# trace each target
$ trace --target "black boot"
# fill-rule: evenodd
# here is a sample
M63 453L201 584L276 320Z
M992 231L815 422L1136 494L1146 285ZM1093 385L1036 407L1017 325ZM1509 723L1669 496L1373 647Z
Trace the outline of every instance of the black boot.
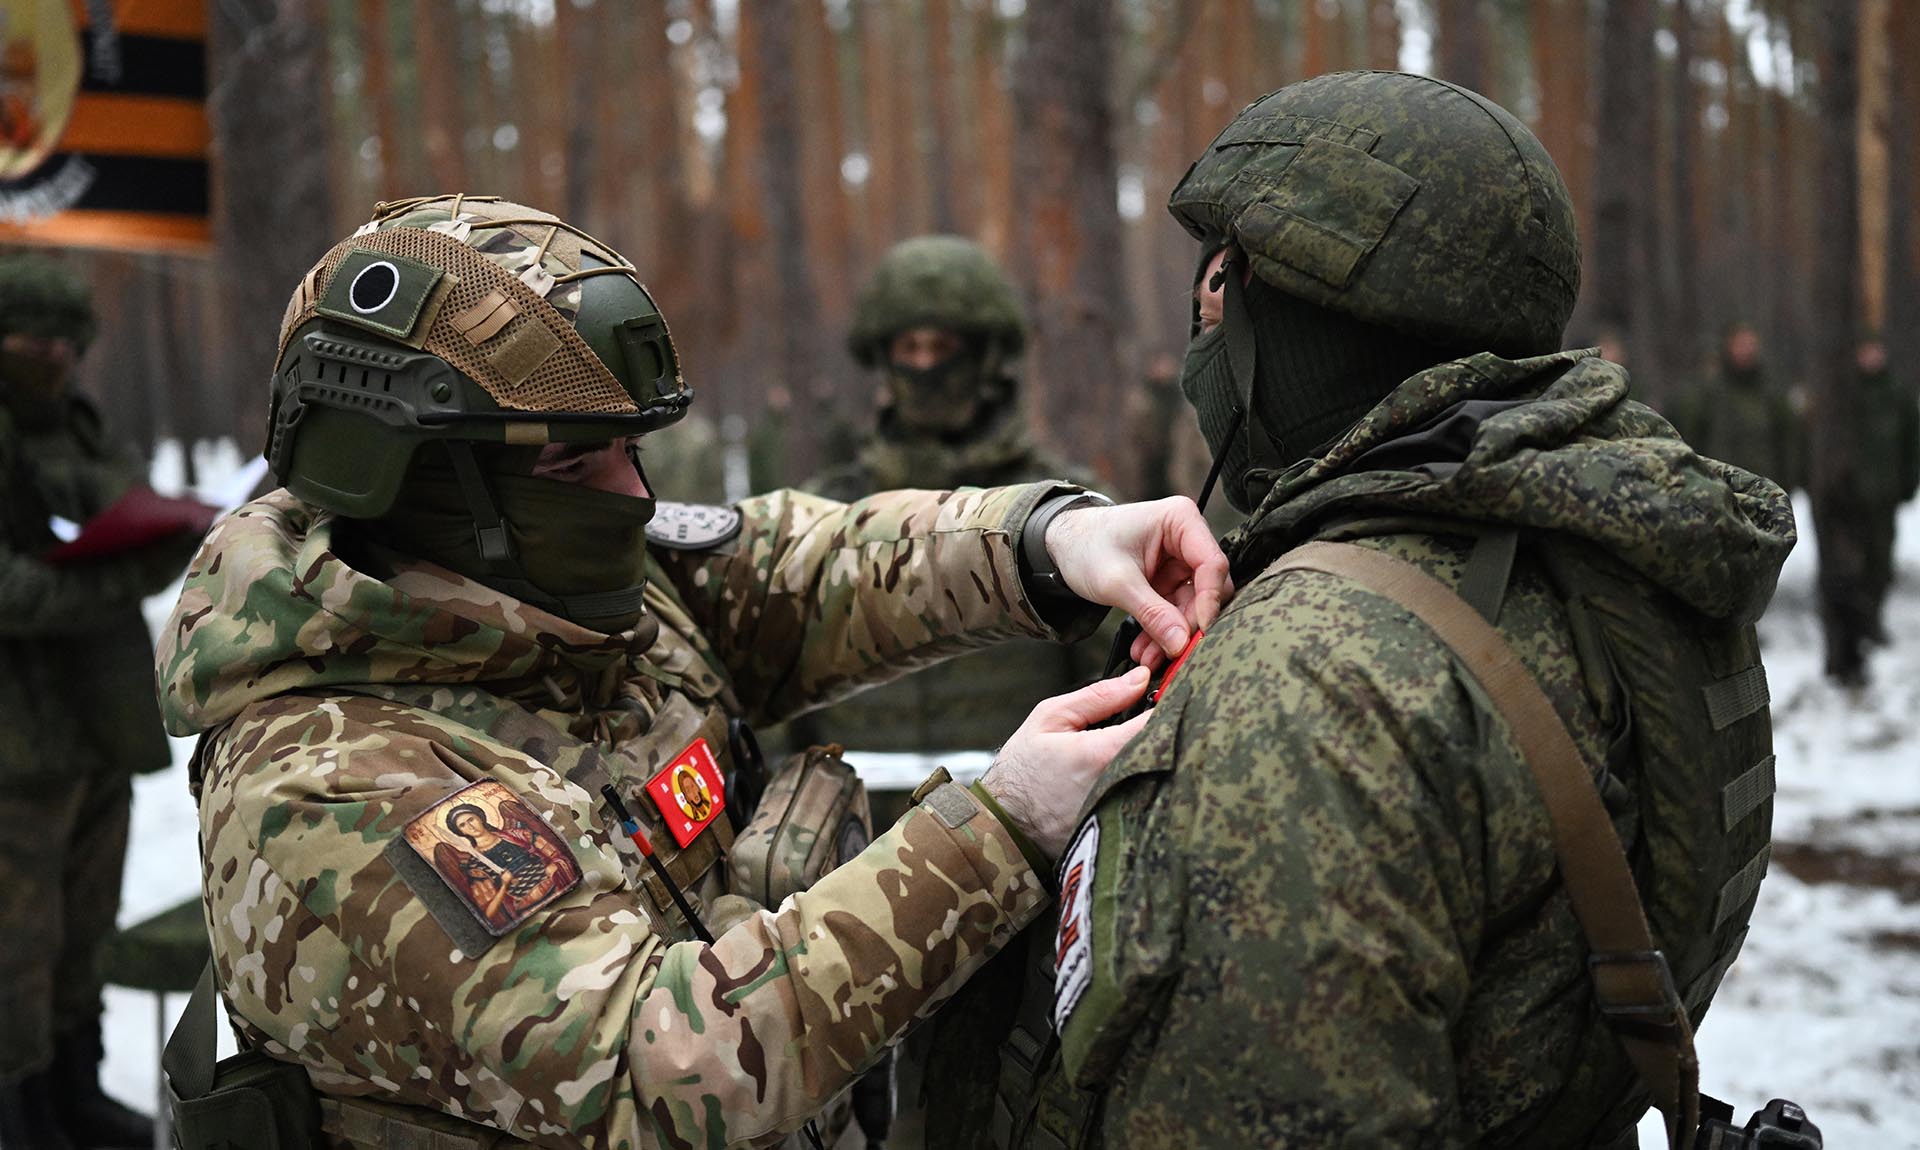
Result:
M74 1150L73 1144L61 1127L50 1101L47 1072L44 1071L21 1080L0 1084L0 1150Z
M47 1075L53 1108L70 1142L79 1150L150 1150L154 1141L154 1121L107 1096L99 1086L99 1064L103 1054L98 1021L75 1028L55 1037L55 1060Z

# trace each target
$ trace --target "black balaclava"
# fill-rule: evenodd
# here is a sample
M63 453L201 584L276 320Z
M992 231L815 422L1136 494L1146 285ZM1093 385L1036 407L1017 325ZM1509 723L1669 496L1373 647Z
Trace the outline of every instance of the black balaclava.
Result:
M1242 256L1235 251L1226 263L1224 317L1219 325L1193 339L1181 381L1182 391L1195 408L1202 433L1215 457L1224 494L1234 508L1246 515L1258 505L1269 476L1313 455L1348 428L1409 376L1453 357L1433 345L1293 297L1255 277L1241 284Z
M889 407L881 423L883 432L897 438L921 438L963 442L989 421L1005 398L1002 372L1004 357L996 341L974 334L962 334L962 347L937 364L924 368L914 368L892 362L890 356L883 364Z
M613 634L635 626L643 613L645 530L656 502L530 475L540 448L452 443L443 450L431 445L417 454L394 507L383 517L359 523L367 538L396 553L428 560L593 630ZM495 520L504 531L509 550L502 555L497 535L488 536ZM471 451L475 466L467 476L459 453ZM472 483L481 483L485 493L476 496Z

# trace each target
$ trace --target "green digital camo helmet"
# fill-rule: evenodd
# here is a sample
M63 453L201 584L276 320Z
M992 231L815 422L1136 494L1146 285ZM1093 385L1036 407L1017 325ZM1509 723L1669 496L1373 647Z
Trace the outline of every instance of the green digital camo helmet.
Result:
M1190 169L1170 196L1169 209L1188 231L1205 242L1232 244L1245 254L1255 275L1288 295L1447 348L1521 356L1557 351L1578 292L1580 251L1571 199L1553 160L1533 134L1508 112L1478 94L1436 79L1400 73L1355 71L1320 76L1274 91L1241 111Z
M19 333L72 340L76 353L84 352L95 334L95 318L89 290L81 280L56 262L40 255L14 255L0 258L0 335Z
M972 240L950 234L911 238L894 246L879 263L858 296L847 348L860 365L871 368L884 367L890 342L897 333L923 327L941 328L964 335L985 336L996 345L997 359L1016 357L1025 345L1026 319L1017 292L983 248Z
M376 519L390 510L420 444L596 442L643 434L680 419L690 401L665 320L628 262L611 248L550 214L492 197L454 195L382 203L370 221L328 252L302 280L286 309L272 390L267 457L277 478L299 498L354 519Z

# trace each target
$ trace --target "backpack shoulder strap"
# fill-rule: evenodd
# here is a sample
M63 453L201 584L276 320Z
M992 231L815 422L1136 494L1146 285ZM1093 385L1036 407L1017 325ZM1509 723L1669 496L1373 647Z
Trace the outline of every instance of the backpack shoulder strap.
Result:
M1518 654L1499 632L1459 594L1415 565L1375 549L1323 540L1299 547L1276 562L1276 570L1315 570L1352 580L1409 611L1435 632L1479 683L1514 735L1549 812L1562 878L1590 948L1589 965L1597 1007L1613 1029L1664 1116L1670 1148L1684 1146L1698 1123L1698 1065L1691 1027L1663 953L1654 946L1629 864L1585 761L1562 720Z

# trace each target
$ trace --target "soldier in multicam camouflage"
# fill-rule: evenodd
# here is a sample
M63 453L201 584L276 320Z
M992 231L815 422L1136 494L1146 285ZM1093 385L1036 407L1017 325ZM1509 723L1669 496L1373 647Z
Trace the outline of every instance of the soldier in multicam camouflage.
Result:
M1038 509L1078 497L1056 485L878 495L849 506L784 491L725 508L652 506L630 440L677 418L689 399L660 313L619 254L549 215L486 197L445 197L390 205L314 267L289 304L274 388L269 459L286 485L220 523L197 558L163 638L157 673L169 729L202 736L192 775L200 806L207 905L218 979L246 1044L307 1069L329 1145L511 1145L602 1148L772 1145L824 1106L1047 903L1043 879L1087 784L1137 725L1084 729L1140 696L1143 673L1039 705L983 782L966 789L934 777L907 818L806 890L764 907L728 884L736 826L725 808L742 773L734 720L773 720L906 669L1006 636L1071 636L1095 612L1080 596L1146 613L1164 647L1211 619L1225 589L1225 562L1189 502L1066 510L1038 540L1026 529ZM706 945L596 796L609 785L633 811L662 868L717 937ZM1073 595L1029 593L1056 573Z
M138 457L110 440L95 408L71 388L73 372L95 329L87 287L43 256L11 256L0 262L0 1147L149 1146L152 1123L100 1093L101 956L118 912L133 773L163 769L172 761L150 688L151 642L140 608L141 597L161 591L184 567L199 537L195 531L83 560L64 555L52 525L56 517L80 525L111 506L143 477Z
M1557 351L1578 288L1578 250L1570 201L1554 164L1526 127L1483 97L1423 76L1342 72L1267 95L1233 119L1172 193L1171 211L1204 244L1192 344L1181 383L1222 466L1221 489L1250 518L1225 540L1241 591L1161 692L1147 728L1107 768L1062 864L1061 911L1005 1050L992 1129L949 1146L1629 1147L1650 1095L1598 1003L1547 810L1516 735L1468 665L1399 602L1343 575L1289 568L1284 557L1309 540L1341 540L1410 563L1464 597L1503 636L1571 734L1626 849L1658 955L1593 954L1598 972L1632 961L1672 975L1653 1017L1697 1023L1741 941L1766 862L1773 773L1764 678L1753 627L1795 537L1789 502L1774 482L1694 453L1655 412L1629 399L1626 371L1585 351Z

